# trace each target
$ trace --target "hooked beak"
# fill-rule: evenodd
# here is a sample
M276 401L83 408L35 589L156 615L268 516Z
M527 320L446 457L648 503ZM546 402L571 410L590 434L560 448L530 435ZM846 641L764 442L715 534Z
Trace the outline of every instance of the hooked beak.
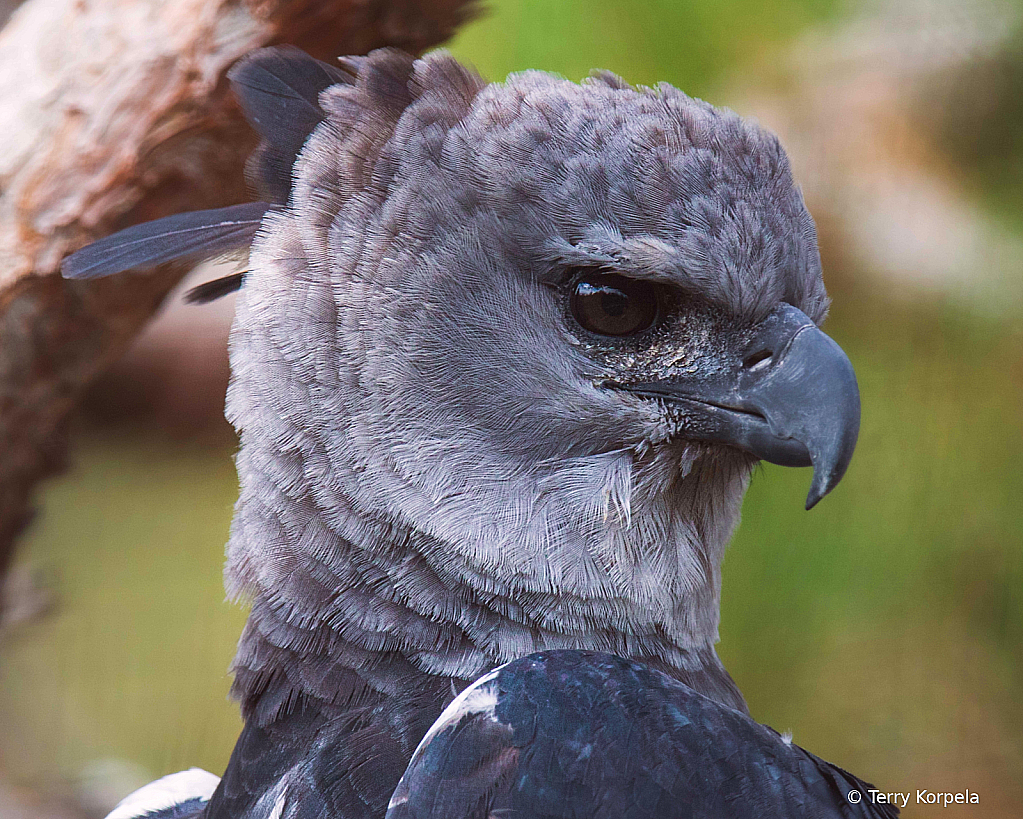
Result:
M856 378L851 363L839 345L815 326L812 320L792 305L781 305L756 327L754 337L734 359L712 373L655 382L613 385L619 389L676 404L686 421L686 438L734 445L764 460L785 466L813 466L814 473L805 508L809 510L839 483L850 462L857 440L860 418L860 402Z

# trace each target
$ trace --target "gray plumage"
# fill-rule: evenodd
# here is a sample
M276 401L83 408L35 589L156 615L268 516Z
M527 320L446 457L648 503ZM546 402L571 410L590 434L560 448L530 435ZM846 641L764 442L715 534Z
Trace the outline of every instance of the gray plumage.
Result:
M497 664L540 649L590 647L711 676L702 687L731 705L743 702L715 659L721 556L735 525L753 459L735 449L687 443L662 405L594 385L643 353L596 350L566 323L556 286L566 264L651 272L707 303L691 319L692 333L667 337L658 357L692 362L694 345L710 343L719 316L754 322L786 299L818 321L827 307L813 227L776 138L746 122L665 86L640 92L605 74L578 85L537 71L512 76L506 84L486 85L443 53L415 62L391 51L361 61L358 85L333 87L321 96L326 116L297 161L291 206L268 217L254 245L231 344L233 374L227 413L241 433L240 494L228 552L229 589L255 598L254 612L238 655L236 691L260 721L270 720L288 696L267 701L263 681L274 674L302 674L291 686L329 701L338 689L334 667L373 665L376 686L396 685L381 657L397 651L398 677L414 669L467 682Z
M343 61L343 70L306 67L294 52L260 52L233 74L265 143L253 168L269 209L253 242L230 345L232 374L226 411L242 437L237 463L241 488L227 552L227 589L253 605L234 665L235 687L247 724L223 783L206 810L206 817L379 816L417 743L454 693L495 666L537 651L587 648L637 660L742 713L746 704L717 657L721 560L757 456L816 469L809 505L839 481L855 443L859 399L824 434L818 420L833 408L803 392L841 382L845 404L855 395L855 379L842 352L815 328L828 309L813 224L774 135L672 88L634 89L608 73L577 83L531 71L489 85L442 52L418 60L387 50ZM580 326L571 293L582 279L614 274L660 294L650 328L612 338ZM295 117L254 115L272 106L283 76ZM773 406L782 400L809 406L775 419Z

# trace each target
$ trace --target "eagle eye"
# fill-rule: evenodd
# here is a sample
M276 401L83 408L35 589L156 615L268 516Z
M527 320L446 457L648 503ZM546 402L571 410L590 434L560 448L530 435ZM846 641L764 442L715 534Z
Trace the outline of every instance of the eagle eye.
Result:
M570 310L577 322L589 332L603 336L620 337L636 335L651 327L657 318L659 310L658 286L651 282L629 278L618 274L586 271L573 282L570 299Z

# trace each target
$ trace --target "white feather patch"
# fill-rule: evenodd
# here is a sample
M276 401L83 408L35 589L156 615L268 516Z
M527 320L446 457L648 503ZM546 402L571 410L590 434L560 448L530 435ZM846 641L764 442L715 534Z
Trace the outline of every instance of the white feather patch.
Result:
M193 768L188 770L165 776L128 795L107 815L106 819L131 819L156 811L165 809L192 799L209 800L220 781L219 777L201 769Z
M281 819L287 802L289 779L287 774L281 779L259 799L252 815L269 819Z

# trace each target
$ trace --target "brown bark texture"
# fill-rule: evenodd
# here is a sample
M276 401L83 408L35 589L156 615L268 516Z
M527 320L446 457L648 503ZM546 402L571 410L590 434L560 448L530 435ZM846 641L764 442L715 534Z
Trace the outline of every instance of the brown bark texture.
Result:
M62 257L94 239L129 225L183 211L224 206L247 200L242 167L256 140L230 93L225 77L230 65L253 48L291 42L325 61L391 44L418 53L445 40L472 11L473 0L26 0L6 3L14 9L0 31L0 578L13 552L15 539L27 519L33 485L61 465L65 424L86 386L122 352L185 271L180 264L91 282L67 282L58 275Z

